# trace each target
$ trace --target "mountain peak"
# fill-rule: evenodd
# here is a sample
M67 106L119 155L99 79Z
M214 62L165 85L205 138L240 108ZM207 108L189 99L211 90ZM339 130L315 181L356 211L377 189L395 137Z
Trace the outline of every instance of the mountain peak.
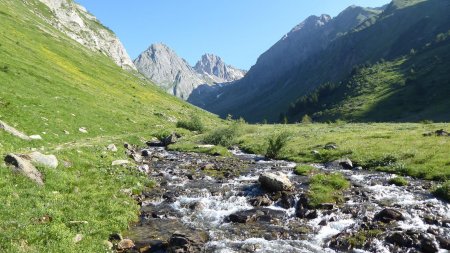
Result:
M246 72L225 64L221 58L213 54L204 54L194 68L190 66L188 62L176 54L177 53L164 43L154 43L137 58L134 62L139 72L172 94L184 99L188 98L192 91L200 85L204 84L225 83L235 81L243 77Z
M235 68L229 65L226 65L224 61L220 57L213 54L206 53L202 56L200 61L198 61L194 68L196 71L202 75L205 75L212 79L215 82L231 82L240 79L245 75L245 71Z

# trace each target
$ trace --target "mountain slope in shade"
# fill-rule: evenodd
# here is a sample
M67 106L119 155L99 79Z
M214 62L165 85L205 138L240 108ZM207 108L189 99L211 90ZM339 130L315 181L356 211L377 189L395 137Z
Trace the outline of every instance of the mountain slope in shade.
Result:
M434 41L439 33L446 33L450 28L450 3L445 0L396 0L384 8L383 13L376 9L369 9L374 14L366 16L359 13L368 9L355 7L348 8L338 16L316 30L319 36L314 36L313 31L307 31L310 36L306 36L301 40L302 46L310 39L314 39L315 43L324 45L312 54L308 55L304 60L292 65L289 69L278 75L266 75L266 80L259 80L260 75L253 76L254 69L261 69L261 63L257 63L242 80L203 96L205 103L199 105L208 110L223 116L230 114L244 117L247 121L256 122L266 119L274 122L279 120L280 114L288 111L289 107L302 97L314 91L323 84L344 82L354 68L363 65L371 65L381 61L393 61L402 58ZM391 115L387 120L395 119L397 115ZM320 38L321 31L324 37L326 42ZM334 36L330 36L329 31L333 31ZM403 115L402 118L414 118ZM376 119L383 121L382 116ZM363 116L357 120L364 120ZM441 101L432 101L437 104ZM435 115L436 119L442 118ZM300 120L297 118L290 121Z
M92 15L82 6L70 0L39 0L47 6L50 10L50 15L42 15L42 12L37 14L50 24L71 38L93 51L99 51L108 56L118 65L123 68L137 70L121 42L112 31L105 27Z
M201 85L207 86L219 83L226 83L240 79L245 75L245 71L240 70L226 64L220 57L210 54L203 55L201 60L197 63L195 67L191 67L187 61L180 57L171 49L166 45L160 43L152 45L134 60L134 63L140 73L157 84L169 93L183 99L187 100L194 89Z
M205 94L205 92L195 92L189 99L189 101L208 110L223 116L230 114L247 117L247 119L260 118L259 116L253 118L252 115L264 113L256 108L253 100L258 99L261 95L267 99L266 92L270 93L274 89L284 89L278 79L288 75L291 70L325 48L335 39L346 34L366 20L370 19L379 14L382 10L353 6L348 8L336 17L332 19L329 15L311 16L295 27L287 34L268 50L258 58L257 62L249 71L244 78L236 82L232 85L210 91ZM246 107L245 111L242 107Z

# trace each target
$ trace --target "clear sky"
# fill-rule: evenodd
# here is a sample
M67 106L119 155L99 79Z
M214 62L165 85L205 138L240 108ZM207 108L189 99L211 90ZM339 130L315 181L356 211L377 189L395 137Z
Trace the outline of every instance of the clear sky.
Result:
M354 4L367 7L377 7L387 4L390 0L226 0L75 0L84 6L92 13L106 26L112 29L119 37L133 60L153 43L162 42L166 44L192 65L196 63L204 53L213 53L223 58L227 63L243 69L249 69L256 61L259 56L295 26L310 15L328 14L334 17L347 7Z

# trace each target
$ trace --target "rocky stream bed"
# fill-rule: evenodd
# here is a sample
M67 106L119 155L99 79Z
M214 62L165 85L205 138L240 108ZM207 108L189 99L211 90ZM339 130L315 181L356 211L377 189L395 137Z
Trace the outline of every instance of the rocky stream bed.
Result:
M123 251L129 252L309 252L450 252L450 204L435 198L428 192L433 183L411 179L408 186L397 186L387 183L393 176L389 174L315 165L322 172L342 172L351 182L352 188L345 192L345 201L342 205L326 204L319 209L311 210L307 208L307 198L308 178L293 174L294 163L283 161L267 161L262 157L243 153L238 150L232 150L233 158L223 158L194 153L169 152L160 147L152 147L142 150L132 151L144 155L140 164L158 184L156 188L138 197L142 206L141 211L140 222L132 227L126 236L134 242L134 248ZM268 172L280 172L285 174L294 185L291 191L275 192L265 190L258 181L260 175Z

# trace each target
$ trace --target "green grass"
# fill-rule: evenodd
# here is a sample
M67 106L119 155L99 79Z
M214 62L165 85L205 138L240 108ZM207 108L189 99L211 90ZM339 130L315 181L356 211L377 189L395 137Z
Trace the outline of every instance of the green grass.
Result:
M380 230L375 229L371 230L365 230L359 231L355 234L346 238L346 240L352 249L353 248L363 248L367 242L374 239L378 237L383 232Z
M25 5L22 1L0 0L0 119L29 135L40 134L44 140L27 142L0 131L0 157L10 152L25 153L34 148L57 156L61 164L67 162L72 165L69 169L62 165L56 170L40 168L45 178L45 186L39 187L25 177L11 172L9 168L0 167L0 252L106 252L103 240L107 240L109 233L125 231L131 222L137 221L139 208L135 200L120 191L127 188L136 193L153 186L152 181L132 168L111 167L111 161L125 158L123 147L116 153L107 153L105 147L112 142L121 148L123 141L143 146L155 133L165 130L169 132L176 131L189 137L189 131L176 128L176 122L189 119L191 115L196 115L206 127L214 128L221 123L217 117L169 95L149 82L143 80L135 73L122 70L103 54L89 51L53 28L32 12L37 11L46 17L53 14L39 1L30 0ZM76 234L82 234L83 238L78 244L72 241ZM81 127L86 127L89 133L83 134L77 130ZM39 220L48 216L52 220L46 223ZM74 220L88 223L72 224Z
M317 171L317 169L309 165L297 165L294 169L294 173L297 175L306 176L311 175L313 173Z
M262 125L254 126L254 132L243 134L239 139L240 146L246 151L263 155L267 148L267 139L277 133L289 131L292 136L286 147L280 154L280 158L302 163L323 162L329 162L344 157L350 158L357 166L361 166L365 169L384 171L423 179L444 181L450 177L450 158L447 153L450 148L450 137L423 137L422 134L440 129L450 129L450 124L430 124L404 123L400 124L378 123L362 124L330 124ZM326 150L322 147L329 142L337 143L338 150ZM315 149L319 154L312 153Z
M446 182L434 190L434 195L443 199L450 202L450 181L448 181Z
M408 180L403 177L399 176L393 178L388 181L389 184L393 184L397 186L407 186L409 184Z
M191 115L190 118L191 116L190 120L181 120L177 122L176 126L179 128L183 128L188 130L193 131L201 132L205 130L205 126L204 126L202 121L201 118L196 115Z
M333 173L331 174L319 174L315 175L310 178L310 182L308 196L308 205L313 208L316 208L320 206L320 204L327 203L338 203L342 202L343 198L342 194L344 190L349 189L350 185L349 181L344 178L342 174L338 173Z

